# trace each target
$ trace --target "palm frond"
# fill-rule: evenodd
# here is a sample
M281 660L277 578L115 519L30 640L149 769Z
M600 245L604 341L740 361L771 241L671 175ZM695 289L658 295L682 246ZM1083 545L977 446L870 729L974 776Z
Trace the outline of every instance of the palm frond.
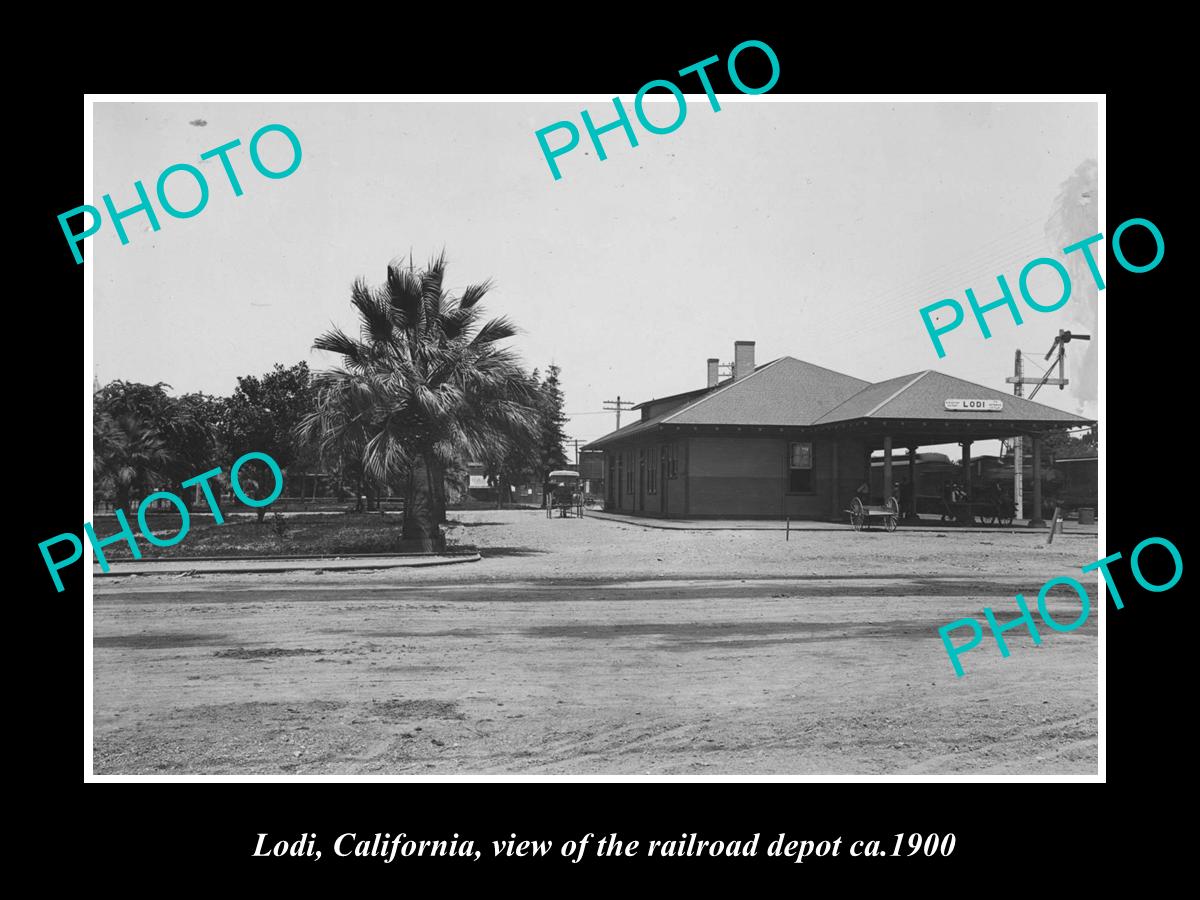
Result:
M313 348L341 355L346 365L357 370L364 369L371 365L373 354L368 346L348 336L340 327L335 326L314 340Z
M516 325L505 316L500 316L485 323L479 330L471 341L472 347L481 347L515 336L518 332Z
M470 306L463 307L460 302L458 307L444 314L441 323L442 332L448 341L455 341L467 334L480 318L481 311Z
M483 282L470 285L465 289L462 296L459 301L459 307L462 309L470 309L474 307L481 301L488 291L494 287L494 283L492 279L488 279Z
M399 261L394 261L388 265L385 290L393 323L400 329L410 328L420 320L423 312L422 303L421 280L410 268Z
M372 346L385 344L391 339L393 330L388 299L385 291L373 291L363 278L358 278L353 284L351 294L351 303L358 310L360 321L360 331L363 342Z

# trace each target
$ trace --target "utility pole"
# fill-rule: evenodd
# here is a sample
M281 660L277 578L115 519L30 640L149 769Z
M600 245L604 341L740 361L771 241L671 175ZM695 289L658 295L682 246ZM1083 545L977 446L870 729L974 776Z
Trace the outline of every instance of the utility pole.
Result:
M572 436L563 434L564 447L569 447L574 446L574 456L575 460L574 467L578 466L580 439L574 438ZM565 464L570 465L571 463L569 459L567 459Z
M1090 335L1079 335L1060 329L1050 349L1044 357L1048 362L1057 349L1058 357L1041 378L1026 378L1023 374L1022 351L1018 349L1015 353L1014 376L1006 378L1006 382L1014 385L1014 396L1022 397L1024 384L1033 384L1034 387L1029 396L1032 401L1041 387L1047 384L1057 385L1062 391L1069 382L1065 375L1065 344L1073 340L1090 340ZM1023 440L1019 435L1014 441L1014 496L1015 514L1017 518L1023 518ZM1059 378L1051 378L1056 364L1058 368Z
M1044 359L1049 361L1057 346L1058 350L1058 358L1056 362L1059 368L1059 378L1057 382L1062 391L1068 382L1065 376L1065 344L1073 340L1090 340L1090 335L1075 335L1068 331L1060 330L1058 335ZM1038 391L1036 387L1030 398Z
M1023 520L1023 439L1019 434L1014 441L1014 495L1015 517ZM1014 373L1016 380L1014 384L1014 396L1021 397L1023 393L1023 370L1021 349L1016 349L1015 354L1015 362Z
M603 401L605 405L604 410L611 411L615 410L616 414L616 427L618 431L621 427L620 423L622 410L628 410L633 408L634 404L630 401L622 401L619 394L615 401Z

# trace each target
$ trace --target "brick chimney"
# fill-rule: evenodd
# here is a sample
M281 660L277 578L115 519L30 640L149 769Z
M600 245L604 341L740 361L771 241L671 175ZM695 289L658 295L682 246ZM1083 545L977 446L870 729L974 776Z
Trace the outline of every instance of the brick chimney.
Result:
M736 341L734 347L734 360L733 377L735 381L752 374L755 368L755 341Z
M707 386L710 388L716 386L719 380L719 360L716 358L709 358L707 361Z

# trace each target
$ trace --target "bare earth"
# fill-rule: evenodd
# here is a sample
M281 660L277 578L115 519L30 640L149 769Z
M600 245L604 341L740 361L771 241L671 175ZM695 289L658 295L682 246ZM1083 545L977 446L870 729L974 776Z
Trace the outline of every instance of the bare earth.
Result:
M1078 569L1098 557L1095 537L1062 536L1046 549L1044 534L826 531L792 533L753 531L667 531L590 518L558 520L533 511L459 512L458 539L479 545L484 561L449 567L317 574L155 576L94 580L94 771L98 774L392 774L607 773L652 774L1047 774L1096 772L1098 646L1095 577ZM1094 612L1080 629L1062 634L1038 623L1043 642L1036 647L1023 626L1006 633L1013 654L1004 660L990 637L962 658L967 675L956 679L936 628L991 606L1002 623L1017 614L1013 593L1023 593L1032 609L1043 581L1070 574L1088 586ZM1078 618L1079 602L1068 588L1053 592L1049 610L1063 624Z

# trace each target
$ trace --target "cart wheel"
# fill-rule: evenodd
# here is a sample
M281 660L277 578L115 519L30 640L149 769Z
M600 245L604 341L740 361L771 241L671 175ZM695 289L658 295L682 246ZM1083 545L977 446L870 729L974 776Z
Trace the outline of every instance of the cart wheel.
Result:
M885 530L890 533L895 531L897 526L897 520L895 516L891 515L887 515L884 519Z
M884 508L892 510L892 514L895 518L899 516L899 505L897 499L893 496L887 499L884 504Z
M851 518L851 523L854 531L861 531L864 523L864 516L857 513L852 513Z

